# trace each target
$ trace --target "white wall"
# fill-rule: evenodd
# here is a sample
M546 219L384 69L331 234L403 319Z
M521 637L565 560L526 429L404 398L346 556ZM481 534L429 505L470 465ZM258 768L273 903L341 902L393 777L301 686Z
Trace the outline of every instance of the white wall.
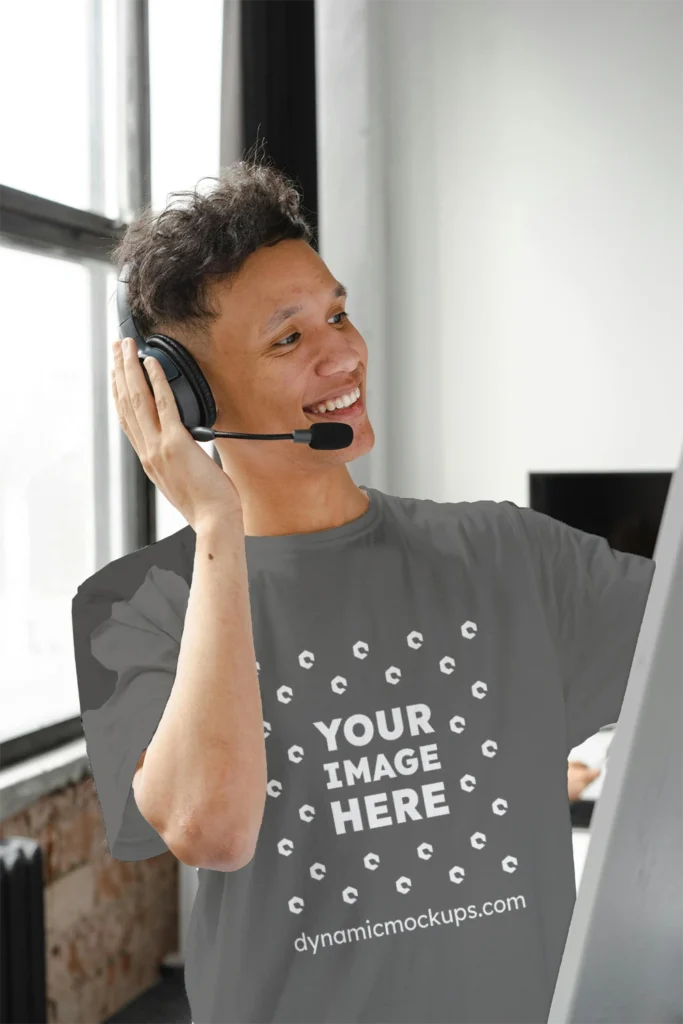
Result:
M683 138L683 4L673 0L620 2L496 0L316 0L319 91L321 254L350 291L348 309L371 347L369 407L379 444L354 477L394 493L446 500L504 499L528 504L528 471L674 469L683 443ZM382 265L365 267L361 254L380 254Z

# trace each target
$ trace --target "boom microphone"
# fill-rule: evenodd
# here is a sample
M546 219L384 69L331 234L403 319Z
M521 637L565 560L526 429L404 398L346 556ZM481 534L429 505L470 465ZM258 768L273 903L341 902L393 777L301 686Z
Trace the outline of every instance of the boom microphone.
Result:
M352 443L354 434L350 424L342 422L318 422L312 424L310 429L295 429L289 433L264 434L216 431L211 428L199 426L192 428L190 432L195 440L202 441L210 441L217 437L226 437L244 439L288 439L300 443L308 444L311 448L321 450L334 450L348 447Z

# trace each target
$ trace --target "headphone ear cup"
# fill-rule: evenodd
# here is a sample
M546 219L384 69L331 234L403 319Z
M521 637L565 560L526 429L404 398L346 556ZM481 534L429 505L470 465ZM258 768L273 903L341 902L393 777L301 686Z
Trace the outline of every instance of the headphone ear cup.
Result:
M210 387L196 361L185 347L170 337L162 334L154 334L146 338L144 348L139 348L140 356L152 355L159 360L175 397L181 421L190 430L195 427L213 427L217 413L215 402Z

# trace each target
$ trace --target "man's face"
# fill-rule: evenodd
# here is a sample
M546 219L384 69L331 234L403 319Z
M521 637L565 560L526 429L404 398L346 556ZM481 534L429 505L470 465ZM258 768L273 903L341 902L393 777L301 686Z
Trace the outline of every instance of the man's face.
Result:
M251 255L233 281L216 285L212 298L222 314L212 325L207 372L218 410L214 429L239 432L282 433L335 419L351 424L355 438L348 448L324 452L282 440L270 442L223 440L224 449L237 456L236 445L249 449L250 460L259 444L268 463L272 456L322 461L328 464L352 461L373 448L374 434L365 408L367 345L346 314L346 298L336 293L339 284L315 250L302 240L285 240L270 248L263 247ZM360 387L360 399L353 405L328 415L309 409L330 395L345 395Z

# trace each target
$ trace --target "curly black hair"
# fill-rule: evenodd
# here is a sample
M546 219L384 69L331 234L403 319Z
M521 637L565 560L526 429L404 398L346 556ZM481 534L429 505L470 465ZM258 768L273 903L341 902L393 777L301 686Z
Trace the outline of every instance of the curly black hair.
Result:
M206 194L196 190L170 193L170 203L156 216L148 204L129 226L111 254L119 272L125 263L130 263L128 294L130 307L139 329L146 336L155 332L183 334L177 339L190 347L206 348L210 326L220 315L209 303L208 285L234 277L249 256L261 246L271 246L284 239L302 239L314 245L314 231L303 211L302 196L294 182L264 157L257 142L240 160L220 170L219 177L206 177L216 183Z

